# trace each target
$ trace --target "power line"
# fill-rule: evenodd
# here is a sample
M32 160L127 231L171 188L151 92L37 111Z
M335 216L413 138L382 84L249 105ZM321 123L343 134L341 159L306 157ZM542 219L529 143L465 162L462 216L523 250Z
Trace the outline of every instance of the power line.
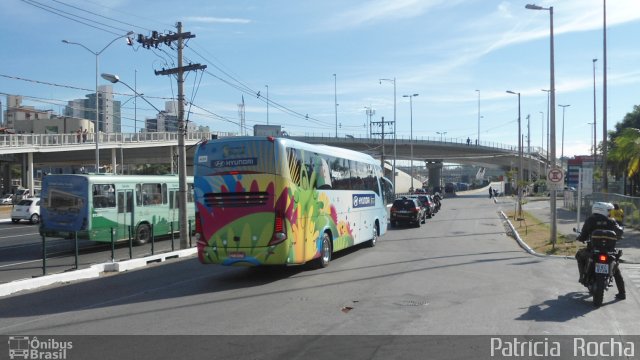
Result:
M99 24L105 26L109 28L120 30L121 32L125 32L129 30L120 29L89 19L72 14L52 7L38 2L34 0L20 0L25 3L65 18L99 30L110 33L116 35L121 35L121 33L116 32L105 29L73 18L63 14L67 14L73 16Z
M80 11L105 19L125 25L148 31L152 30L148 29L130 23L124 22L120 20L112 18L99 14L90 11L61 1L59 0L51 0L62 5L67 6Z

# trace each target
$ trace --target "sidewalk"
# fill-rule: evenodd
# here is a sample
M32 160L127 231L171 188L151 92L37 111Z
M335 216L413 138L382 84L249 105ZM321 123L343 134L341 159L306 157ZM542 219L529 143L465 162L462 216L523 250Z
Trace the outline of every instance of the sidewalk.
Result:
M622 262L640 264L640 230L628 227L624 231L623 238L617 242L616 248L623 250ZM568 237L576 237L573 230L577 225L577 212L562 208L563 202L562 198L558 198L557 203L557 232ZM525 198L526 202L523 205L523 210L530 213L541 221L550 225L551 221L550 206L550 202L548 197L544 198ZM496 203L508 206L514 203L514 199L507 197L500 197L496 199ZM580 225L582 225L588 214L581 214L581 221Z

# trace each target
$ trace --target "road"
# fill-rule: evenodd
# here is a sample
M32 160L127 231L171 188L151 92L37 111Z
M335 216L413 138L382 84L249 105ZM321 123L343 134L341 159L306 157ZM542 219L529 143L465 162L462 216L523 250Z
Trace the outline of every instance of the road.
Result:
M628 335L640 333L639 295L636 286L628 286L626 301L614 301L612 291L605 293L605 304L597 309L592 306L591 299L577 282L577 270L574 260L531 256L521 249L513 239L505 235L504 225L498 214L500 208L483 193L444 199L441 211L420 228L392 228L373 248L359 247L337 254L328 268L317 270L302 268L234 268L201 265L192 257L117 275L17 294L0 299L0 334L40 334L44 335L101 334L198 334L242 335L247 334L346 335L350 334L383 335L432 334L519 334L523 335L578 334Z
M31 224L25 221L14 224L9 220L10 206L2 206L0 210L0 230L0 284L16 280L39 276L43 275L42 246L42 238L39 234L39 228L37 224ZM47 262L46 266L47 274L58 273L75 269L75 242L69 239L47 238L46 243ZM78 268L83 269L97 263L102 263L112 261L111 245L79 240L78 245ZM171 251L172 247L171 239L159 239L154 245L148 244L140 246L133 246L131 250L131 257L140 258L152 253ZM114 260L129 259L130 254L127 242L114 245ZM179 248L179 241L174 239L174 248Z

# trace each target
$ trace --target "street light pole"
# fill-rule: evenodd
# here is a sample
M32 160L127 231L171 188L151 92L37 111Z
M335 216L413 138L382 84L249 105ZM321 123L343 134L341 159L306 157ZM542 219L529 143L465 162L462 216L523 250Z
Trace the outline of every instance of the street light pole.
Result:
M269 125L269 86L267 85L265 85L266 89L266 96L267 114L267 125Z
M518 189L518 193L517 216L518 218L522 218L522 197L523 175L523 147L521 133L521 93L509 90L505 91L510 94L518 95L518 150L519 158L518 181L517 187Z
M403 95L403 97L408 97L410 101L410 150L411 154L410 156L411 164L410 162L411 182L411 188L413 191L414 187L414 180L413 159L414 161L413 152L413 133L412 128L413 130L412 121L412 98L420 95L416 93L415 94L409 95Z
M62 40L63 43L67 44L80 46L91 53L95 55L95 122L94 126L95 140L95 172L99 173L99 166L100 161L99 156L99 92L98 85L99 63L99 55L103 52L112 44L116 41L122 38L127 37L133 34L133 31L130 31L125 34L117 37L111 41L103 48L99 51L94 51L90 49L84 45L80 43Z
M476 145L480 145L480 121L481 117L480 112L480 90L475 90L478 94L478 133L476 143Z
M594 169L596 168L597 158L596 160L597 154L597 145L596 139L597 135L596 120L596 65L597 59L595 58L592 60L593 64L593 125L593 155Z
M334 75L334 95L335 115L335 136L337 139L338 135L338 118L337 109L338 105L337 100L337 76L334 72L333 77Z
M571 105L565 105L559 104L557 105L563 108L562 127L562 132L561 159L561 164L564 160L564 133L565 115L565 111L566 107L568 107Z
M442 142L444 140L442 139L444 134L445 136L447 132L435 132L440 135L441 139L440 141Z
M392 169L393 175L392 182L394 189L394 195L396 192L396 169L397 147L397 141L396 126L397 122L396 115L396 103L397 105L396 96L396 79L395 77L392 79L380 79L380 85L384 81L392 82L394 87L394 122L393 120L394 126L394 144L393 142L394 154Z
M553 7L545 8L537 5L527 4L525 8L533 10L548 10L550 15L550 104L549 109L551 113L550 126L550 138L551 160L551 164L555 169L556 162L555 111L555 85L554 52L553 14ZM555 245L557 237L557 224L556 193L556 189L551 189L550 195L551 225L550 235L552 246L555 250Z
M607 38L606 31L606 0L603 0L603 121L603 150L602 148L603 165L602 169L603 173L603 192L608 194L608 174L607 155L608 151L607 126L607 47L606 42Z

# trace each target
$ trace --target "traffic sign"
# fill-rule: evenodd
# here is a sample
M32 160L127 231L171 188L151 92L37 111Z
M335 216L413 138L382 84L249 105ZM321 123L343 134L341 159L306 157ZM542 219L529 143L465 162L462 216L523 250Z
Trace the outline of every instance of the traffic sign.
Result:
M565 178L563 169L555 167L549 170L547 174L547 185L549 189L560 190L564 190L564 178Z

